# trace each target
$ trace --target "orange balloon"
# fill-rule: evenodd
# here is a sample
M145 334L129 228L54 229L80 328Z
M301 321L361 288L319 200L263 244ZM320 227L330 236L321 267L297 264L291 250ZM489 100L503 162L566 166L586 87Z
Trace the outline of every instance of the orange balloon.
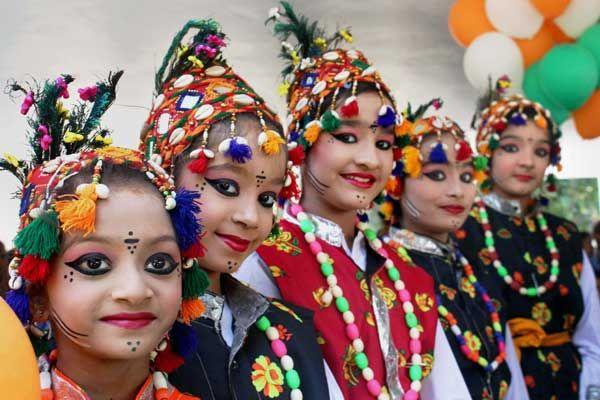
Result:
M486 16L484 5L484 0L457 0L451 8L449 15L448 22L450 32L453 37L461 46L466 47L476 38L483 33L496 31Z
M513 38L520 49L523 56L525 68L527 68L534 63L543 57L545 53L551 49L554 45L553 34L551 29L547 25L543 25L542 27L534 37L530 39L519 39Z
M20 322L10 307L0 297L0 387L4 398L24 400L37 400L41 399L40 380L37 364L33 349L25 330Z
M569 4L571 0L529 0L539 12L543 16L547 19L553 19L561 15L565 10Z
M546 20L544 23L542 28L548 29L551 33L553 37L554 42L557 44L569 43L573 43L574 39L568 36L552 21Z
M600 90L596 90L583 106L573 112L573 116L576 128L581 137L585 139L592 139L600 136L600 118L597 117L600 115Z

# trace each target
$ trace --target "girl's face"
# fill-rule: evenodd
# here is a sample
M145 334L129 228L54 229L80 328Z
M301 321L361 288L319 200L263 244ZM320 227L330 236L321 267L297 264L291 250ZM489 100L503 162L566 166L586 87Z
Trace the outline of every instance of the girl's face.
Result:
M385 128L379 127L376 122L381 100L375 91L366 91L357 96L360 113L355 117L342 120L341 126L334 132L322 132L309 151L302 171L304 198L331 209L345 211L367 208L384 187L393 167L393 156L392 147L394 139L393 127Z
M112 190L109 198L97 202L96 231L84 238L81 234L64 234L60 255L53 260L52 271L46 286L47 304L56 336L58 348L64 349L68 346L76 351L83 351L102 359L133 359L148 356L168 331L177 317L181 299L181 270L179 250L170 219L164 208L164 202L158 195L150 194L149 189L125 190L118 187Z
M462 226L467 217L474 200L476 189L473 180L473 168L470 159L460 162L456 162L455 138L449 134L445 134L441 137L441 141L446 147L446 153L449 163L443 164L424 162L421 175L417 178L405 177L405 189L401 200L402 212L402 223L403 227L412 231L446 241L447 234ZM437 136L431 135L424 138L421 148L422 160L428 160L433 145L437 143Z
M529 120L526 125L520 126L509 125L500 137L499 146L492 154L491 165L491 175L494 183L493 190L504 197L511 199L520 200L528 199L537 188L541 186L546 169L549 165L551 145L547 130L539 127Z
M206 250L205 255L199 259L200 265L207 271L221 273L232 273L236 271L247 256L257 249L270 232L274 223L273 209L277 196L283 185L286 168L285 150L283 145L278 155L266 155L257 145L257 138L261 131L258 121L252 119L238 125L238 129L247 129L245 136L253 150L252 159L243 164L235 163L220 152L216 152L203 176L191 172L186 168L182 168L177 180L178 185L187 189L201 192L201 212L199 217L204 228L204 233L201 241Z

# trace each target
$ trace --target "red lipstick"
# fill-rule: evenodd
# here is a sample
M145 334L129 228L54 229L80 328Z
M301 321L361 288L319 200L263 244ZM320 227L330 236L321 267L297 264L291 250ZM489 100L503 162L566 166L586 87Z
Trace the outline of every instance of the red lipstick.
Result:
M351 184L357 187L365 189L371 188L377 179L371 174L365 173L349 173L347 174L340 174L344 179Z
M533 181L533 176L524 174L517 174L515 175L514 175L516 179L522 182L530 182L532 179Z
M237 252L245 252L248 248L250 241L234 235L230 235L217 233L216 234L219 238L233 250Z
M156 319L156 317L154 314L146 312L140 312L138 313L122 313L106 316L101 318L101 321L105 322L112 325L126 329L139 329L144 327L148 325Z
M446 211L451 214L456 215L458 215L464 212L465 211L465 207L462 206L457 204L451 204L449 205L441 206L440 208L444 209Z

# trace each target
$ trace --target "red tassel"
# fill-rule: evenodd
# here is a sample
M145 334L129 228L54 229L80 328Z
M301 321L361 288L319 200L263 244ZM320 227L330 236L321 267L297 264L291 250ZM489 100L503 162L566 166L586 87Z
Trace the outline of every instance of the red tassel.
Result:
M340 111L342 116L348 118L350 118L358 115L359 113L359 108L357 100L355 96L352 96L346 100L345 104L341 107Z
M401 159L402 157L402 148L394 147L393 150L393 159L396 161Z
M159 351L157 356L154 362L154 370L164 372L168 374L172 372L181 366L184 362L184 358L175 353L172 349L170 343L168 343L166 349L163 351Z
M305 154L303 149L302 146L298 145L295 148L289 151L289 160L292 161L293 165L300 166L302 163L305 158Z
M182 257L189 259L195 258L202 257L205 255L205 247L201 244L200 237L193 245L182 251Z
M19 274L25 279L33 283L37 283L44 284L50 273L50 267L48 261L39 258L39 257L31 255L26 255L23 259L19 267Z
M466 141L462 140L458 143L459 147L456 154L456 161L464 161L472 157L472 150L470 146Z
M506 129L507 125L506 123L502 121L498 121L492 125L492 127L496 132L500 133L504 131Z
M198 157L187 164L187 168L193 173L198 174L203 174L206 170L209 161L205 154L201 151Z
M281 197L288 200L291 199L295 198L299 198L300 194L300 189L297 182L295 175L294 173L288 172L288 176L290 177L291 181L290 185L283 187L283 188L280 193L280 197Z

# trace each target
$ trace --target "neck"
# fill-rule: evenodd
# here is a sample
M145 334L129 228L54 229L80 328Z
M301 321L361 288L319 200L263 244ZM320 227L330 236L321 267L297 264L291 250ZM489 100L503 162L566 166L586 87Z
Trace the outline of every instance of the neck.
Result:
M401 227L419 235L426 236L435 240L441 243L448 243L449 239L449 232L433 232L426 229L416 224L411 219L404 216L404 212L401 219Z
M493 187L492 192L500 197L501 197L508 200L518 201L521 207L521 210L525 210L531 200L531 194L524 196L511 195L511 194L504 191L496 185L496 186Z
M220 277L222 273L213 271L205 270L209 279L210 283L208 290L212 292L217 294L221 294L221 281Z
M127 400L134 399L149 375L150 362L148 354L136 359L119 360L101 359L84 351L77 345L73 344L69 339L57 334L57 346L59 350L56 365L58 369L81 387L89 398L95 399L106 398L113 400Z
M322 196L314 190L314 189L309 183L304 187L304 192L300 202L301 205L304 210L309 213L329 220L339 225L342 230L347 243L352 243L355 236L355 228L356 210L342 210L326 202Z

